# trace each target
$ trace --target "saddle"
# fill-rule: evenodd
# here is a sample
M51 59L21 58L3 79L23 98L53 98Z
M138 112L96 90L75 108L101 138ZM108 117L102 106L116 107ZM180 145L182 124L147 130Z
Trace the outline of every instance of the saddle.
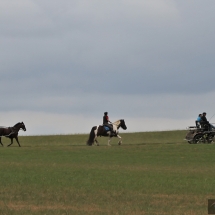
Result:
M104 129L106 130L104 131L111 131L110 127L111 127L113 131L113 125L109 124L109 127L105 125L103 125Z
M109 136L108 132L112 132L111 133L112 136L116 136L116 132L113 132L113 125L109 124L107 124L111 127L109 127L106 125L101 125L99 126L97 135L100 136ZM112 127L112 129L109 128Z
M105 131L110 131L110 128L106 126L104 126Z

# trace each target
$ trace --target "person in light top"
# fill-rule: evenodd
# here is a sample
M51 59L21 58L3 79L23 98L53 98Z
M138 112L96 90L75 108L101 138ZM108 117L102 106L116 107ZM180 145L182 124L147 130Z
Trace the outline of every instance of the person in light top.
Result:
M201 118L202 114L199 114L196 120L196 127L199 128L200 128L201 124Z

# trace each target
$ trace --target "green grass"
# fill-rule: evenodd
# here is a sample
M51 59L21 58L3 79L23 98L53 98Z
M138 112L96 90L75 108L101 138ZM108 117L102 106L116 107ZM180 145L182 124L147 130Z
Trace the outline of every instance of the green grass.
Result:
M42 136L19 136L21 148L15 143L10 147L0 147L0 214L13 215L36 215L91 214L95 215L112 214L157 214L190 215L207 214L207 200L215 197L215 159L214 154L215 144L189 144L184 141L186 131L165 131L167 132L121 133L124 142L122 146L117 145L118 140L114 137L111 142L112 147L107 147L107 137L99 138L100 146L86 146L87 135L64 135ZM3 142L6 146L10 140L3 138Z

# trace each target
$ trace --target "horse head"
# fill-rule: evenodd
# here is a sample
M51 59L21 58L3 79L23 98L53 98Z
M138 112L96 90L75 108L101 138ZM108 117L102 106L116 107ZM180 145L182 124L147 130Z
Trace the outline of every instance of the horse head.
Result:
M20 122L15 125L13 126L19 129L24 129L22 130L26 131L26 128L24 123L22 122Z
M121 119L120 121L120 125L125 131L127 128L127 127L125 123L124 119Z

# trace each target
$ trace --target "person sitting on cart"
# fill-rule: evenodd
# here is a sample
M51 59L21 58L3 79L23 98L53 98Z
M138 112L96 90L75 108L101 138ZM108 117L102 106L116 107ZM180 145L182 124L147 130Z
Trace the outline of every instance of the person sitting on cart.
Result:
M215 128L211 123L210 125L209 121L207 121L206 115L206 111L205 113L204 111L201 117L201 126L207 130L213 131L211 130L214 129L215 129Z
M195 122L196 122L196 127L199 128L200 128L201 124L201 120L203 120L201 118L202 114L199 114Z

